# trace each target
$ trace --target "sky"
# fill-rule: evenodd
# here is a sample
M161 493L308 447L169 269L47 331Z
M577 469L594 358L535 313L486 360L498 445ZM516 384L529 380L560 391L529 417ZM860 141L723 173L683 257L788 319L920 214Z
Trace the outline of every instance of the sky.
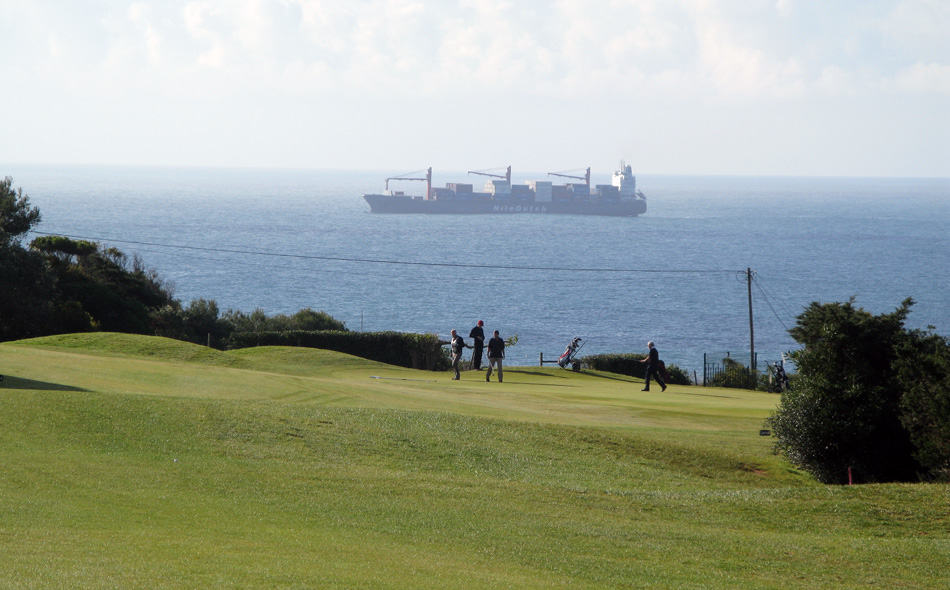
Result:
M592 168L606 173L624 159L640 174L702 174L950 177L950 0L455 0L174 0L112 1L0 0L0 164L99 164L373 170L482 169L508 165L534 171Z

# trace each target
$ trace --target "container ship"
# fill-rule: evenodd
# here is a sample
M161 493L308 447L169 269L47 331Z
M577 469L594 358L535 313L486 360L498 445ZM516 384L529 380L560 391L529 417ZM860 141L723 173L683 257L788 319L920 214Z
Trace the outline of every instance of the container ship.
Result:
M558 185L549 180L530 181L524 184L512 184L510 165L502 175L485 171L471 171L467 173L488 177L482 192L474 192L472 183L448 183L443 187L432 187L432 168L386 179L384 194L363 194L373 213L430 214L551 214L617 216L637 216L646 212L646 198L636 187L636 180L630 166L621 162L620 169L614 172L611 185L590 185L590 167L583 176L549 171L549 176L571 179L576 181ZM390 181L425 181L425 194L410 196L401 190L389 190Z

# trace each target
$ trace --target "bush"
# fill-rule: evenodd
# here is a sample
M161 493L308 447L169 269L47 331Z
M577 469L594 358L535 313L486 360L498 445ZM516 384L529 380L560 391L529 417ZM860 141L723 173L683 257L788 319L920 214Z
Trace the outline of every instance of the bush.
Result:
M241 311L228 310L222 317L222 321L228 326L227 332L280 332L297 330L308 331L347 331L345 324L323 311L315 311L310 308L304 308L290 316L279 314L268 317L262 309L257 309L249 314Z
M755 389L755 379L748 367L730 357L727 357L722 359L724 369L709 380L708 385L712 386L721 387L751 389Z
M768 419L778 439L777 446L793 462L826 483L843 483L849 480L849 469L859 481L909 481L924 477L946 477L950 460L950 386L948 371L950 355L945 338L907 331L902 327L913 301L907 298L895 312L875 316L848 303L812 304L797 318L797 325L789 333L805 347L791 355L798 369L794 388L783 393L778 410Z
M908 432L914 448L914 457L924 470L927 478L950 481L950 343L944 338L935 334L917 331L911 333L906 341L898 348L896 365L899 378L905 386L904 394L901 400L901 423Z
M582 363L592 369L626 375L643 379L646 375L646 364L641 362L647 355L632 353L623 354L603 354L587 356L580 359ZM689 385L693 382L686 372L674 364L666 364L666 370L669 377L668 384Z
M444 370L449 368L450 362L440 340L433 334L416 334L393 332L351 332L335 330L309 331L295 330L280 332L273 331L263 332L232 332L227 348L242 348L254 346L297 346L333 350L389 364L411 368L431 370Z
M94 242L75 240L62 236L40 236L31 241L31 250L43 257L56 289L49 297L56 311L53 316L55 324L46 328L49 333L83 330L96 330L146 334L153 332L152 317L157 311L173 302L171 292L154 271L147 269L137 257L130 259L116 248L105 248Z

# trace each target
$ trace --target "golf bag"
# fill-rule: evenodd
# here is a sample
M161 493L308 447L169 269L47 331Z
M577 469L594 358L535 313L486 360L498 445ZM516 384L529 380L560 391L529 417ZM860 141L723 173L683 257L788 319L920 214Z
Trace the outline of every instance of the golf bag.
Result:
M578 352L583 346L582 339L579 337L574 337L563 354L558 359L557 364L562 368L566 368L570 365L573 371L580 371L580 362L576 358Z

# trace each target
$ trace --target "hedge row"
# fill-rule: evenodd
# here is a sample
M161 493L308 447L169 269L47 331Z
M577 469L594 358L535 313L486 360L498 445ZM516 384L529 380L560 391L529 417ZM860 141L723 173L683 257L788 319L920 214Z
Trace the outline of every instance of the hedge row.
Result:
M582 363L591 369L599 370L641 378L645 378L647 365L641 362L647 355L632 353L625 354L603 354L586 356L581 359ZM669 383L689 386L692 382L688 374L677 366L672 364L667 364L666 369L669 376Z
M394 332L356 332L328 330L316 331L292 330L294 331L242 332L232 333L227 347L233 349L260 346L290 346L316 348L337 351L388 364L418 369L433 370L446 370L450 364L446 353L436 334L417 334Z

